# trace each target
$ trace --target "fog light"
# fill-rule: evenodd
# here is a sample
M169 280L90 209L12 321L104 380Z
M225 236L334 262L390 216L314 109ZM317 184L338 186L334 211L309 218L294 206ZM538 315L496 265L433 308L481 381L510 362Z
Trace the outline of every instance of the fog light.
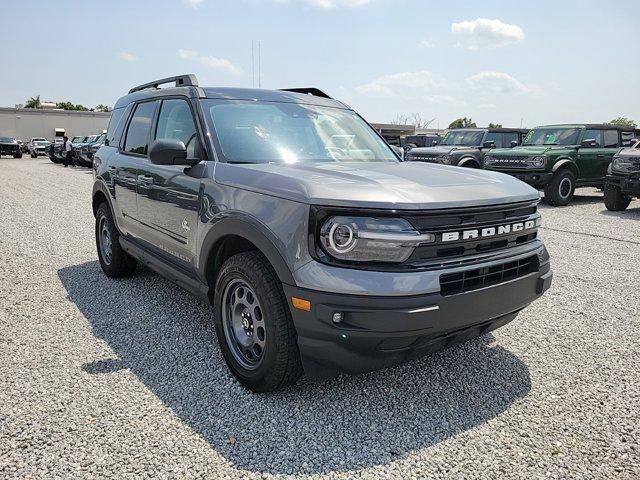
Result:
M344 314L341 312L335 312L332 317L332 321L337 324L342 322L344 318Z

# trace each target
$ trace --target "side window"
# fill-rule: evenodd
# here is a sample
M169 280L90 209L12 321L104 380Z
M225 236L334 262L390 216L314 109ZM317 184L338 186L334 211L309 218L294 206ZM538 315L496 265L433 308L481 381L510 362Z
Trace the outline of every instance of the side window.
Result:
M124 148L125 152L145 155L147 154L152 122L155 110L156 102L152 101L138 104L132 117L127 131L125 144Z
M115 109L111 112L106 138L107 138L107 144L110 144L114 146L117 146L119 142L122 130L122 128L118 129L120 122L122 121L125 108L121 108ZM121 133L117 134L118 130Z
M614 148L619 146L618 131L614 130L605 130L603 133L603 148Z
M621 132L622 144L623 148L624 147L632 146L634 142L632 141L635 139L640 139L640 135L639 135L635 132L631 132L625 131L627 132Z
M503 134L504 138L504 148L508 148L511 147L511 142L514 141L519 145L521 143L519 140L519 134L516 132L509 132Z
M485 138L484 142L492 141L496 143L495 144L496 148L502 148L503 146L503 140L502 142L503 135L502 133L494 132L488 132Z
M185 145L187 149L187 156L190 158L201 158L201 152L196 128L191 110L186 100L176 99L163 100L158 120L155 138L177 139L182 141Z
M603 143L602 138L602 130L590 130L586 129L583 136L581 141L590 140L595 140L597 144L597 148L601 148Z

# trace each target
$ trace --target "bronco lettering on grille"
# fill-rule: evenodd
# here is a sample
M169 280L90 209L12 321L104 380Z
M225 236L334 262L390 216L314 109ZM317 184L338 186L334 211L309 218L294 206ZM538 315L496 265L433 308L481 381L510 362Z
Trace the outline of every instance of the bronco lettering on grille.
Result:
M442 242L448 242L490 237L529 230L534 228L539 224L537 220L530 220L523 222L519 222L511 224L488 227L478 229L474 229L459 231L446 232L442 233Z

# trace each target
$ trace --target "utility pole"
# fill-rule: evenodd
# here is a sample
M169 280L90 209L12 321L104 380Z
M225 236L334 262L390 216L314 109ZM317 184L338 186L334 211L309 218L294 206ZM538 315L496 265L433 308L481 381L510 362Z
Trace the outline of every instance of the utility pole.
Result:
M258 88L261 88L261 43L259 39L258 42Z
M252 40L251 51L252 72L252 87L255 88L255 68L254 49L254 40Z

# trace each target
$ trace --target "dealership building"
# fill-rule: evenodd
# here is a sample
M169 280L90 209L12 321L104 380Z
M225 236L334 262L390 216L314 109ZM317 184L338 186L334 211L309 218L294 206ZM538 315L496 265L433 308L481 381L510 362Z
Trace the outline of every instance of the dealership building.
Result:
M73 136L97 134L107 129L110 113L86 111L75 111L56 109L4 108L0 106L0 136L8 136L23 140L28 140L33 137L41 137L51 140L56 136L66 135Z

